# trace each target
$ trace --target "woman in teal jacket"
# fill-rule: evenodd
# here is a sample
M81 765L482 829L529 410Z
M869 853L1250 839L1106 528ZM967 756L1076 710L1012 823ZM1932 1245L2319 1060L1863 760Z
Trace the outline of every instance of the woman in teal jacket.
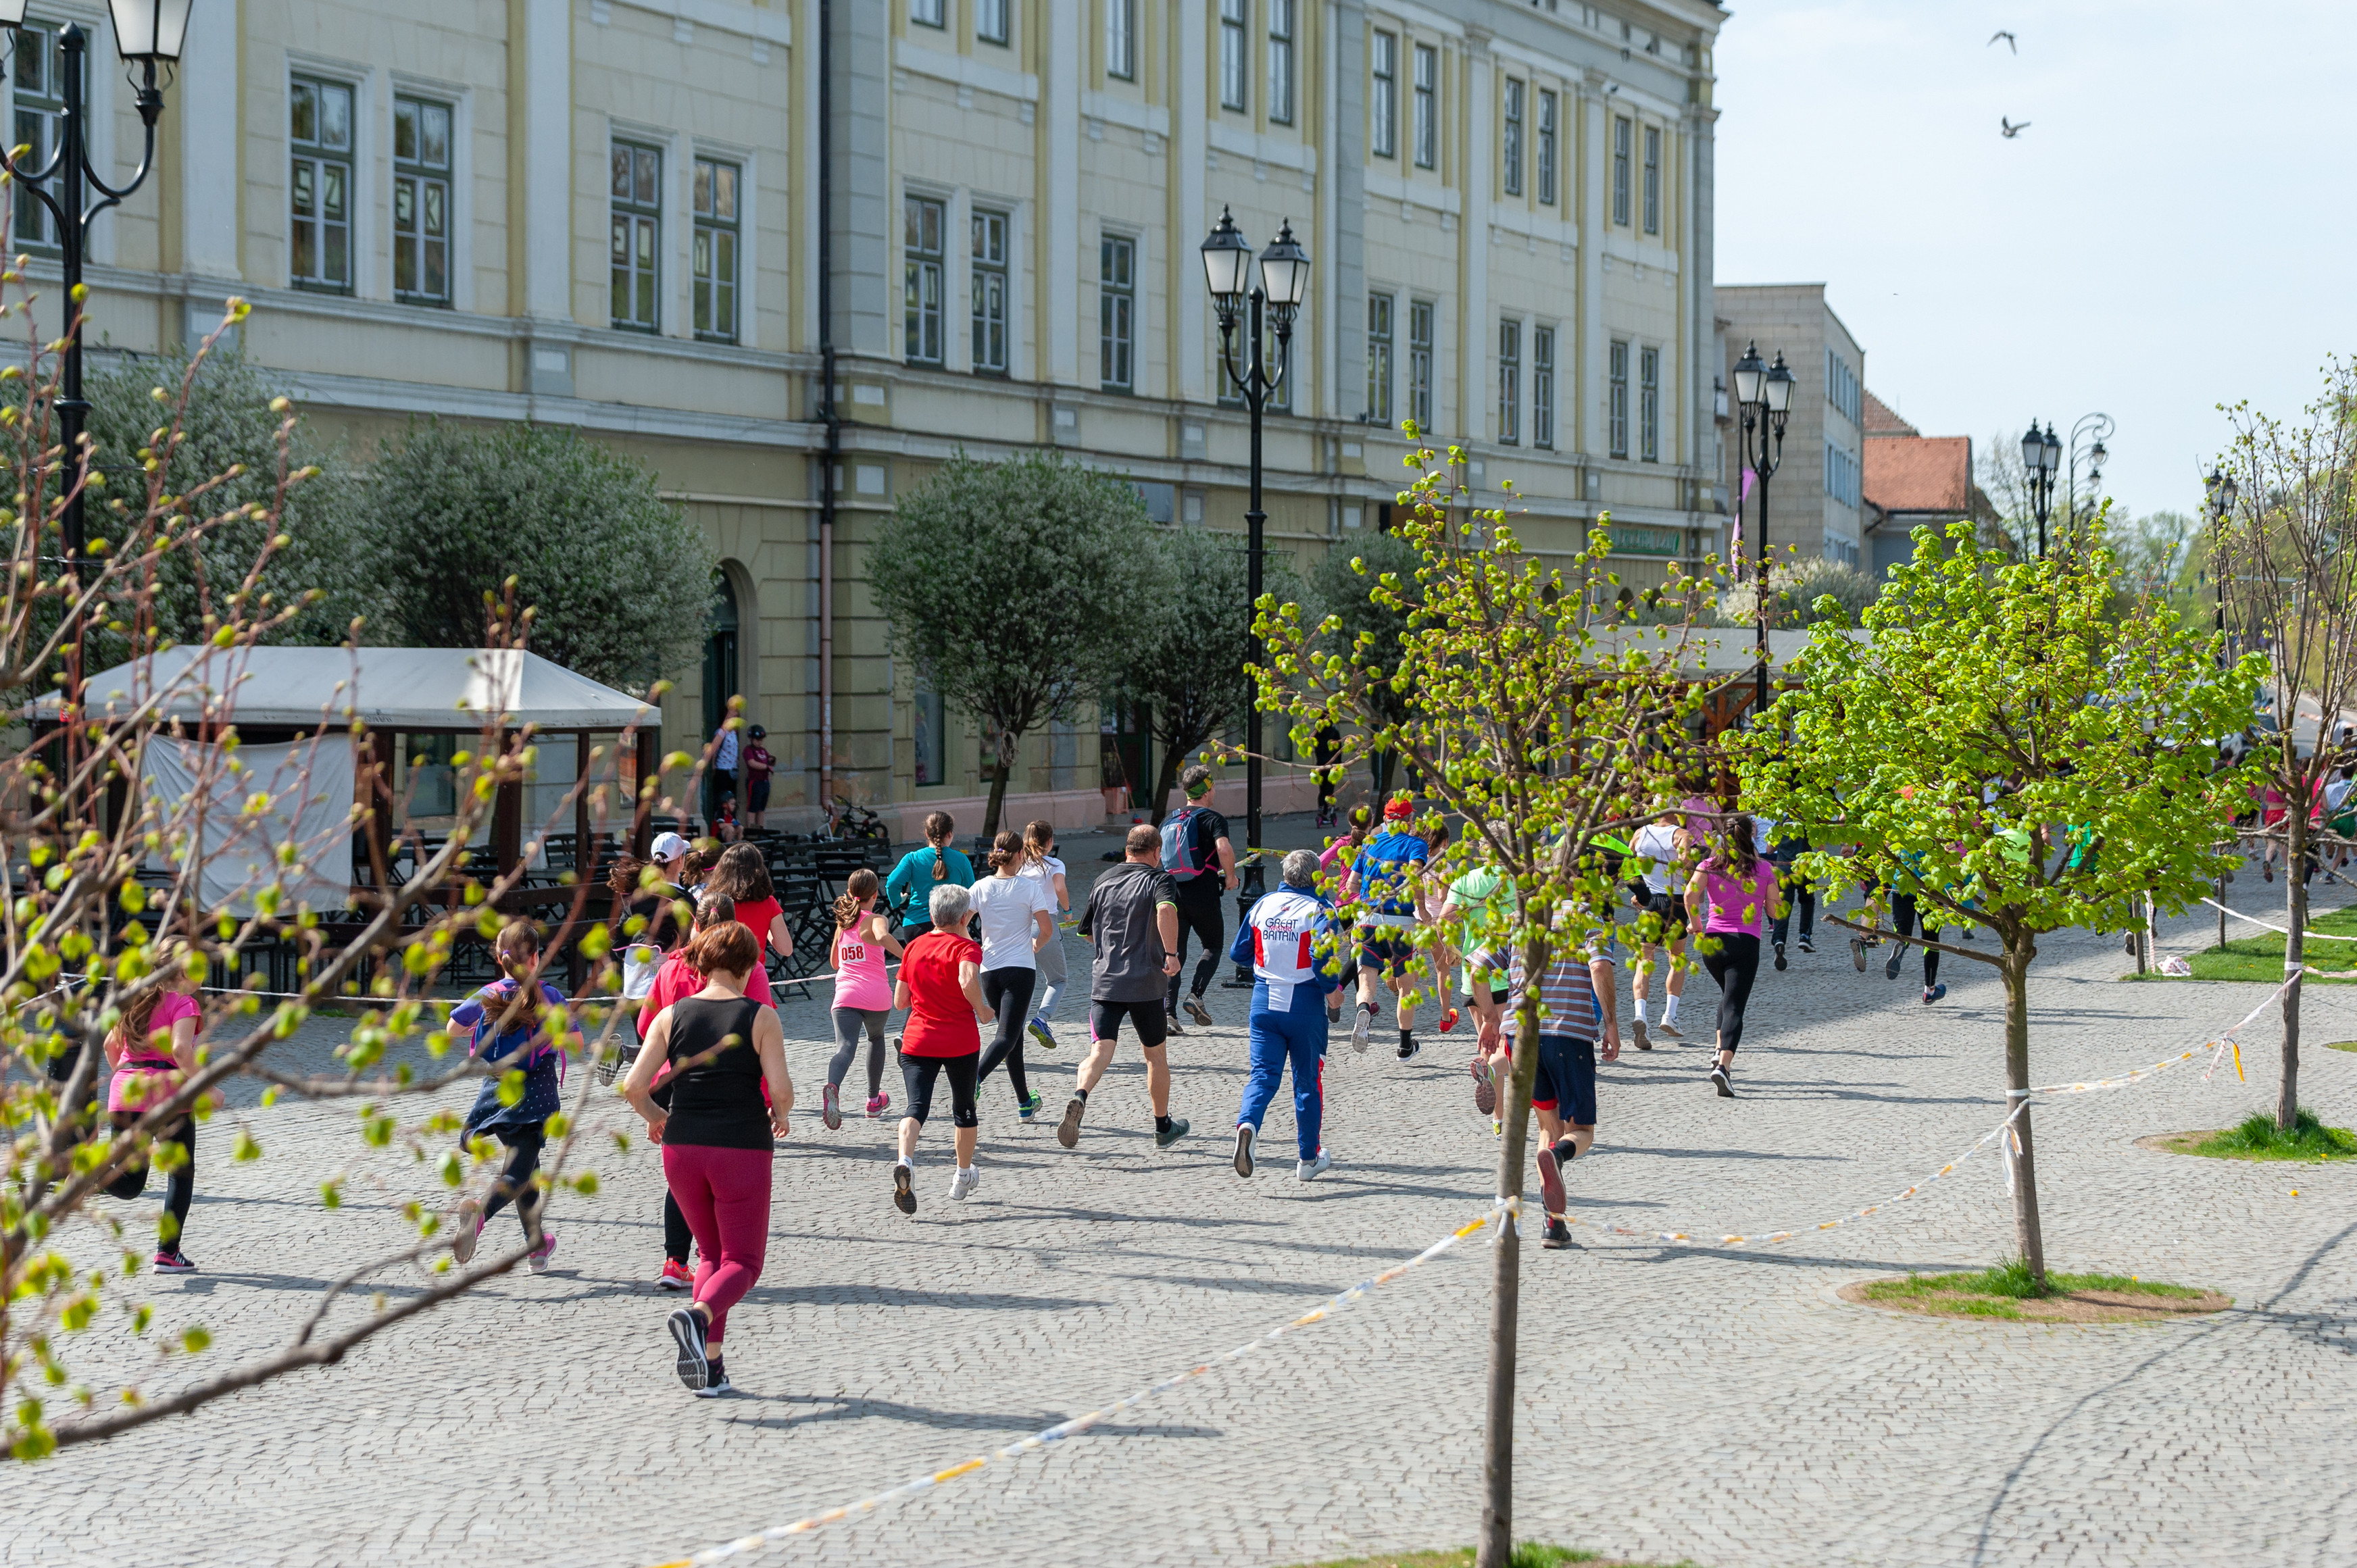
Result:
M923 826L928 846L906 854L888 877L885 887L888 907L901 919L903 942L931 929L931 918L906 920L912 897L918 910L927 909L932 886L946 881L963 886L973 886L976 877L968 856L949 845L954 832L954 821L947 812L934 811L927 816Z

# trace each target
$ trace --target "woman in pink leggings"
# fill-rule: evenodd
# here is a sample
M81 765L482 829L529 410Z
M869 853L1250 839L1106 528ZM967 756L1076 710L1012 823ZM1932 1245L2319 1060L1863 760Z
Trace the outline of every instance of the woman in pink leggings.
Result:
M721 1351L728 1311L757 1282L764 1266L770 1205L773 1137L787 1137L793 1093L785 1063L781 1026L774 1010L745 996L747 977L760 961L760 938L733 919L699 930L687 950L688 962L706 980L703 989L657 1017L621 1090L647 1122L651 1139L661 1144L667 1184L697 1244L700 1256L690 1303L670 1313L666 1326L677 1348L676 1370L684 1386L702 1398L731 1391ZM668 1061L673 1089L668 1112L651 1096L656 1070Z

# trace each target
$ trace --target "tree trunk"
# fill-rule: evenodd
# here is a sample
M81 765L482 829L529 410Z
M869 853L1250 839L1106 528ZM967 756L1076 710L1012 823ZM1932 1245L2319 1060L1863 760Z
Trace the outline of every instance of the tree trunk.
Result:
M1518 1326L1520 1226L1501 1216L1493 1252L1493 1307L1491 1337L1483 1472L1484 1492L1475 1568L1512 1568L1512 1448ZM1534 979L1524 986L1504 1105L1497 1187L1500 1198L1520 1198L1523 1190L1531 1100L1535 1079L1538 1031L1539 988ZM1544 974L1548 949L1544 940L1523 944L1523 973L1531 978Z
M999 737L997 762L987 800L982 834L985 843L993 841L998 830L1011 770L1011 757L1019 746L1019 736L1002 731Z
M2029 1111L2018 1093L2029 1088L2027 971L2036 950L2029 937L2006 936L2006 957L2000 967L2006 990L2007 1010L2006 1064L2009 1110L2014 1135L2003 1141L2002 1156L2007 1163L2014 1199L2018 1255L2024 1261L2037 1287L2043 1288L2046 1273L2035 1184L2034 1150Z
M1179 768L1180 749L1165 744L1161 760L1157 767L1155 785L1150 802L1150 820L1158 829L1168 814L1169 795L1176 786Z
M2296 799L2287 805L2287 903L2286 975L2291 980L2282 998L2281 1076L2276 1119L2280 1131L2292 1132L2296 1120L2300 1024L2299 1010L2304 982L2304 930L2309 904L2304 863L2308 849L2308 822ZM2287 791L2296 798L2300 790Z

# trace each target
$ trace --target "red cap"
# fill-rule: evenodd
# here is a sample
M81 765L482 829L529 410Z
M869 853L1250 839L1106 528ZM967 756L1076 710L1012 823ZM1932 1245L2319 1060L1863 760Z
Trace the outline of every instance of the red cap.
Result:
M1394 798L1384 808L1385 820L1405 820L1413 816L1413 803L1407 796Z

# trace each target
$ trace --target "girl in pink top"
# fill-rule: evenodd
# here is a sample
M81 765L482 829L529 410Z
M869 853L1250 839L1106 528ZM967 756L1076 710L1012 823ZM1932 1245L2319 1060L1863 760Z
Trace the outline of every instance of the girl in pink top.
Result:
M196 1065L195 1047L202 1014L193 995L200 982L185 968L185 950L176 941L163 941L155 953L156 967L168 974L160 988L134 1004L103 1044L113 1072L107 1099L111 1122L117 1129L133 1126L151 1109L171 1097ZM152 1145L129 1163L103 1187L109 1196L132 1199L144 1194L156 1156L165 1154L166 1199L153 1266L160 1273L189 1273L196 1269L180 1250L181 1236L193 1199L194 1112L195 1107L156 1131Z
M1726 820L1722 840L1695 873L1684 893L1690 927L1704 933L1696 945L1722 993L1717 1017L1718 1057L1709 1078L1719 1096L1732 1098L1730 1068L1740 1039L1746 1004L1758 971L1762 929L1772 914L1778 889L1775 867L1757 852L1754 820L1739 813ZM1706 923L1703 918L1702 907L1706 898L1710 908Z
M863 1026L868 1037L866 1116L874 1120L890 1105L881 1088L885 1058L885 1025L891 1007L892 993L886 961L901 953L901 944L890 929L890 921L875 908L880 885L874 871L864 867L851 873L845 894L834 902L834 927L827 961L837 976L832 1014L837 1044L823 1092L822 1117L830 1131L841 1127L840 1088L856 1054Z

